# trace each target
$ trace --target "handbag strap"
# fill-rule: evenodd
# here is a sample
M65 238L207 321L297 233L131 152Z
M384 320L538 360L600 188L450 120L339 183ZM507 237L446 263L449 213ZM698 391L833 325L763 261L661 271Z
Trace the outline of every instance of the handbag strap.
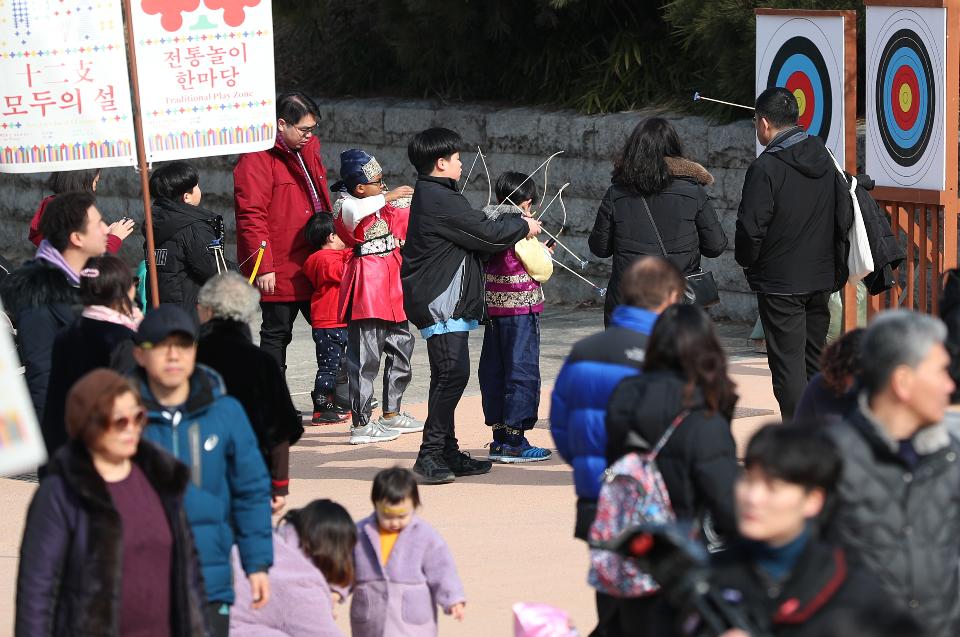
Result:
M679 426L690 414L690 410L682 410L675 418L647 456L651 459L655 459L664 446L665 446L674 432Z
M646 211L648 217L653 228L659 245L663 253L664 258L669 258L657 226L655 222L651 211L645 197L641 196L641 200Z

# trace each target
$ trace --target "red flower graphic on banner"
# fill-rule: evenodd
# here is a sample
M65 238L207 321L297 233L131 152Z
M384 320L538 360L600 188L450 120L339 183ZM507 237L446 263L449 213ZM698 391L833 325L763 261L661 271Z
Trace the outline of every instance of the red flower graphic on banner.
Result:
M141 0L141 6L144 12L150 15L161 14L161 24L164 29L171 32L179 31L183 23L182 13L195 11L200 6L200 0Z
M245 20L245 8L257 6L261 0L203 0L206 7L212 10L223 9L224 22L231 27L239 27Z

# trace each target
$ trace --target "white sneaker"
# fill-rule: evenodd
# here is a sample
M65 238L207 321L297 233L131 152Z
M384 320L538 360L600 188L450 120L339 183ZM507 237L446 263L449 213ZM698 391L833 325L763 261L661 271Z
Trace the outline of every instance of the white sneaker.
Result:
M353 445L373 443L388 442L397 439L401 434L397 431L388 430L383 428L375 420L362 427L351 427L349 444Z
M380 426L387 429L397 431L402 434L420 432L424 430L424 423L417 420L405 412L401 412L389 419L385 419L382 415L377 421Z

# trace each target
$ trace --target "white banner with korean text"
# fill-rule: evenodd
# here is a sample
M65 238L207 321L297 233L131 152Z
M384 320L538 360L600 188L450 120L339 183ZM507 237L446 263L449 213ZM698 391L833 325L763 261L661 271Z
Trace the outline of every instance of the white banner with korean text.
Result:
M7 0L0 3L0 172L38 172L135 165L135 143L120 0L101 0L79 3L60 0Z
M143 115L146 156L150 162L216 155L252 152L270 148L275 142L275 88L271 0L134 0L132 9L141 109Z

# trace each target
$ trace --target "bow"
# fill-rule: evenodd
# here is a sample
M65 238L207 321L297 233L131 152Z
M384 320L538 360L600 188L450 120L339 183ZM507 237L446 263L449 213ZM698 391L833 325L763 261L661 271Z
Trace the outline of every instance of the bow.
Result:
M487 206L491 205L492 197L492 183L485 159L480 146L477 146L478 149L470 168L461 188L460 193L462 195L468 183L478 159L480 159L483 165L487 179L488 185L488 193Z
M542 232L577 260L582 270L589 262L579 256L559 240L559 235L565 230L567 218L567 212L562 194L564 189L571 184L568 182L561 186L546 207L542 209L537 219L539 221L555 201L559 201L563 214L563 220L560 228L556 235L552 234L540 225ZM511 199L513 195L540 170L544 168L544 190L538 206L542 204L547 192L549 166L552 160L564 152L561 150L551 155L523 180L503 201L523 214L523 210ZM559 266L595 289L601 297L605 296L607 288L599 286L557 259L551 255L551 259L553 263ZM490 200L489 198L491 179L482 151L478 146L478 156L483 164L488 183L488 206ZM468 180L473 168L473 164L468 174Z

